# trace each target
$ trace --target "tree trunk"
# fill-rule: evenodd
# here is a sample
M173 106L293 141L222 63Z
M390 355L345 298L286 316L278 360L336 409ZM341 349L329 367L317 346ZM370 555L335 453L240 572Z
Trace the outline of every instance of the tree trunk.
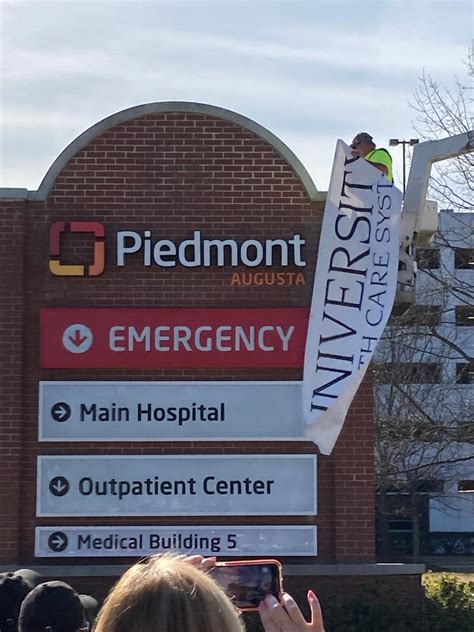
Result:
M418 562L420 558L420 544L421 540L420 525L420 513L419 508L418 495L415 490L411 495L411 511L412 515L413 535L412 557L414 562Z

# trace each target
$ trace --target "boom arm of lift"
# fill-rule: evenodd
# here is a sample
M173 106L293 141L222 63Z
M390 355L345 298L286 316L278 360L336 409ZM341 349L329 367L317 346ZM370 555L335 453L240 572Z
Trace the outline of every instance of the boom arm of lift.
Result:
M433 163L462 155L474 151L474 130L465 133L434 141L423 142L414 146L412 160L407 183L401 219L401 237L398 279L399 289L404 293L413 289L415 281L415 264L413 252L413 243L415 242L425 202L429 178ZM414 301L412 296L409 302Z

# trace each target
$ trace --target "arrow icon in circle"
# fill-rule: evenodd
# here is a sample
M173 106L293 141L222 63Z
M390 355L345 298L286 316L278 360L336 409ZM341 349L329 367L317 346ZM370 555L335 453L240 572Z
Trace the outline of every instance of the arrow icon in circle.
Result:
M55 421L60 422L65 422L70 418L71 414L71 409L69 405L64 402L57 402L52 406L51 411L51 416Z
M68 493L70 487L69 483L67 479L61 476L57 476L52 479L49 484L49 489L51 493L55 496L59 496L59 497L63 496Z
M87 336L83 336L81 333L80 329L76 329L74 332L74 336L69 336L69 340L73 343L74 346L79 347L87 340Z
M59 531L51 534L48 538L48 545L50 549L56 552L62 552L67 548L68 544L68 539L65 533Z
M91 329L83 324L77 323L69 326L65 329L62 338L64 348L71 353L78 354L86 352L91 346L93 342L93 335Z

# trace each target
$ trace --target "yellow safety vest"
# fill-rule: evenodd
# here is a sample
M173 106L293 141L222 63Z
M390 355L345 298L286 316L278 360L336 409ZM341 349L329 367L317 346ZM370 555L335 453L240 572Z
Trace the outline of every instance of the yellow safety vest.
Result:
M370 152L364 157L367 161L381 164L387 167L388 172L386 177L389 181L393 183L393 174L392 159L389 153L386 149L380 148L381 149L376 148Z

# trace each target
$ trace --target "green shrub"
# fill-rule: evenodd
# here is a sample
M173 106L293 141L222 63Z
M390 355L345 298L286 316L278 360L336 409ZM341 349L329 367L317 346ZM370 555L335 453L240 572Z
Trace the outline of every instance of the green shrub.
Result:
M428 572L423 578L423 583L427 600L427 613L432 622L442 621L445 626L439 630L455 630L461 632L472 632L474 628L474 585L463 581L455 575L447 573L436 573Z
M401 594L383 592L382 588L368 584L360 596L345 602L341 601L329 608L325 607L326 632L474 632L474 596L471 585L461 581L456 575L427 573L423 579L426 597L418 602L410 602Z

